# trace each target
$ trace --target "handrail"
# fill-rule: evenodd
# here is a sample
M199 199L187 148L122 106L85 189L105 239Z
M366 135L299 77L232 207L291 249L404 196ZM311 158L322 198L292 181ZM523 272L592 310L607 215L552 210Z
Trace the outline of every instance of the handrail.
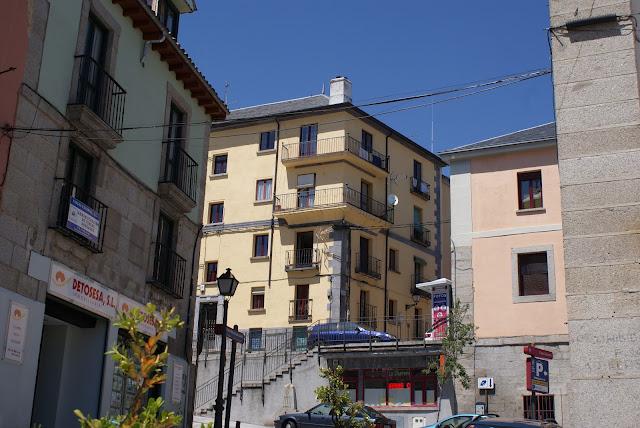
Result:
M422 196L428 200L430 199L430 187L429 183L423 181L417 177L411 177L410 184L410 191L421 196Z
M196 201L196 194L198 185L197 180L198 164L185 150L180 147L180 142L174 141L165 141L163 144L163 173L159 181L160 183L167 182L175 184L181 191L193 201Z
M371 256L367 256L366 258L359 253L356 253L356 257L355 272L360 273L377 278L381 278L381 260L375 257Z

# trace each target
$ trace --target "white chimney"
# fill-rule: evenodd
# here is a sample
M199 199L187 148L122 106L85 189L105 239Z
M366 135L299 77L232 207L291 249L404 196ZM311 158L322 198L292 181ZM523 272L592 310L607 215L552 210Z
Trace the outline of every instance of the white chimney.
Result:
M352 101L352 83L347 77L338 76L330 81L330 95L329 104L338 104Z

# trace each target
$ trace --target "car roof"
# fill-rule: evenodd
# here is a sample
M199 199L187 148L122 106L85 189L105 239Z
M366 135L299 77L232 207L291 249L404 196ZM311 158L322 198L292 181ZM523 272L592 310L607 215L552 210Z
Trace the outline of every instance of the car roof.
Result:
M489 418L479 420L473 423L475 426L484 427L482 426L493 427L491 426L500 427L524 428L527 427L539 427L543 426L542 421L521 419L507 418Z

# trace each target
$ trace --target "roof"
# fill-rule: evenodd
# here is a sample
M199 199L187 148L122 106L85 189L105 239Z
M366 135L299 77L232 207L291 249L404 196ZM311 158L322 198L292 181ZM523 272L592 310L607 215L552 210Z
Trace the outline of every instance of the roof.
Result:
M329 97L322 94L270 103L253 106L231 110L226 119L229 121L248 119L253 119L310 109L329 105Z
M540 125L484 140L443 151L438 153L440 156L453 158L455 154L465 154L471 152L476 152L481 150L496 149L517 146L527 144L555 142L556 138L556 125L554 121L546 124Z

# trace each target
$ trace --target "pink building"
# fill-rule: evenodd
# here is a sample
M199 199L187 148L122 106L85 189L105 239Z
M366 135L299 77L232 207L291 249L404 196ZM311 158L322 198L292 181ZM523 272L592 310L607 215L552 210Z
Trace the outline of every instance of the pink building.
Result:
M568 346L560 188L554 122L543 125L452 149L440 154L451 165L451 235L455 249L452 268L455 293L464 303L469 303L476 330L476 346L468 364L470 372L474 377L494 377L496 388L489 396L489 411L510 417L524 417L532 405L525 383L525 360L523 346L532 343L555 353L550 365L550 392L537 397L538 416L554 418L560 423L566 410L562 404L565 397L568 366ZM472 411L474 403L486 400L480 390L457 391L460 411Z

